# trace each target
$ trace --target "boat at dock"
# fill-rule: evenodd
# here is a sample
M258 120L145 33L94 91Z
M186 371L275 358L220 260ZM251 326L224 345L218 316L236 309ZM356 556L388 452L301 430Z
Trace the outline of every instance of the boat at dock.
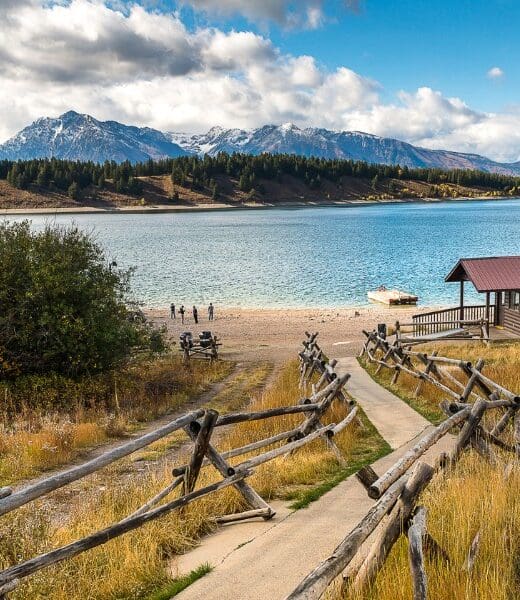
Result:
M418 301L418 296L396 289L388 289L384 286L380 286L377 290L367 292L367 295L370 300L388 305L416 305Z

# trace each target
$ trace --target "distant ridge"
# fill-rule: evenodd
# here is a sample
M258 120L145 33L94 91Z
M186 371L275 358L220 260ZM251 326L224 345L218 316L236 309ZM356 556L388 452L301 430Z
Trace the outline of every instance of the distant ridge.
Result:
M155 129L129 126L113 121L100 121L89 115L81 114L70 110L57 118L40 118L0 146L0 157L14 160L50 157L74 160L101 162L106 160L139 162L148 160L185 155L187 152L174 143L169 136Z
M268 125L252 130L212 128L206 134L190 135L171 133L171 139L187 151L202 154L206 153L213 155L221 151L259 154L263 152L276 153L290 153L327 158L337 158L359 160L380 164L397 164L410 167L430 167L446 169L472 169L505 174L520 175L520 163L500 163L479 155L454 152L445 150L432 150L415 146L396 139L379 137L374 135L355 131L338 132L320 128L311 128L301 129L289 122L280 126Z
M0 146L0 159L25 159L51 157L87 161L102 162L106 160L139 162L148 160L194 154L207 154L214 155L220 152L240 152L257 155L264 152L297 154L307 156L360 160L380 164L397 164L410 167L429 167L445 169L473 169L502 174L520 175L520 163L500 163L479 155L422 148L396 139L380 137L362 132L350 131L337 132L321 128L300 128L291 123L279 125L267 125L253 130L229 129L214 127L204 134L166 133L146 127L141 128L122 124L115 121L100 121L89 115L69 111L56 118L40 118Z

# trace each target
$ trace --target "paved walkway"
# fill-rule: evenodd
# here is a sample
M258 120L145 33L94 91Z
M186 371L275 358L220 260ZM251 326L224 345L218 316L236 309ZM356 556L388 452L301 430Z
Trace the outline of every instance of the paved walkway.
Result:
M388 442L392 449L397 449L428 427L430 423L423 417L399 398L375 382L359 364L356 358L347 357L339 359L335 369L339 374L350 373L351 377L347 383L346 389L356 398L369 419L379 432L382 437Z
M204 540L200 547L179 558L173 568L175 574L184 574L206 562L215 567L213 571L190 586L178 596L180 600L266 600L280 600L286 597L306 574L330 554L347 533L359 522L373 504L353 475L305 509L292 512L281 504L276 506L277 514L269 523L261 521L227 525ZM337 368L338 372L351 372L348 388L379 431L396 450L373 465L377 473L381 473L390 467L431 425L401 400L375 383L357 363L354 359L340 359ZM444 437L424 458L430 462L449 446L450 440Z

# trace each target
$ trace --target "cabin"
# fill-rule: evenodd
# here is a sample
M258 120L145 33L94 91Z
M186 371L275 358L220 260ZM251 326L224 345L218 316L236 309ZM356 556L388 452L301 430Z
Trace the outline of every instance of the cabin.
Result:
M445 278L446 283L460 283L460 295L459 306L414 316L414 323L424 325L428 323L433 325L426 330L432 333L445 329L444 323L468 328L479 323L484 324L487 334L487 339L508 339L520 337L520 256L501 256L497 257L463 258L458 261ZM484 302L480 304L465 304L464 292L466 282L470 282L478 292L484 295Z
M445 282L460 282L460 306L461 318L472 318L471 307L464 307L464 286L466 281L471 282L479 293L485 294L485 302L482 317L484 317L490 325L502 327L520 335L520 256L506 256L502 257L495 257L460 259L450 272L445 278Z

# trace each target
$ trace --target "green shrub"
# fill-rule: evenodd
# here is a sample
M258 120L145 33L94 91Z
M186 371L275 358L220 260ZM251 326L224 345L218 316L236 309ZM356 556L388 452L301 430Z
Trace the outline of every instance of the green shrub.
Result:
M28 221L0 224L0 377L13 377L25 374L43 374L53 372L73 377L81 374L104 371L123 363L136 349L150 349L152 341L155 350L164 346L164 335L151 327L135 304L128 302L130 271L118 269L115 263L108 263L102 250L89 235L74 227L46 226L42 232L33 232Z

